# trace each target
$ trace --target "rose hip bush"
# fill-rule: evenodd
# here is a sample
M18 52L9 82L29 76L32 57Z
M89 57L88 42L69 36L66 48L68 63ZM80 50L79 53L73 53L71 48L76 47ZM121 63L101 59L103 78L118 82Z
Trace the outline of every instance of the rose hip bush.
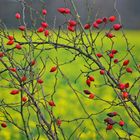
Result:
M6 27L6 23L1 22L0 27L0 37L1 41L0 54L0 73L1 99L0 103L1 125L2 129L17 128L20 135L25 139L48 139L52 140L61 139L113 139L127 139L139 139L140 135L138 131L140 127L140 106L139 102L140 86L140 67L138 57L135 55L134 46L129 43L127 37L124 32L119 13L116 7L116 1L114 5L115 14L104 17L99 16L93 17L83 23L79 14L74 0L63 2L66 5L53 10L58 14L65 18L61 25L57 25L54 18L54 24L52 28L48 23L47 15L49 12L46 7L46 2L40 1L43 8L38 10L28 1L24 0L20 0L21 7L21 12L17 12L13 17L18 23L17 31L9 31ZM117 44L120 35L122 41L125 44L123 48ZM26 21L26 14L29 14L31 25L31 28ZM86 5L88 10L89 9L91 5ZM5 95L2 95L3 90ZM89 10L88 14L91 14Z

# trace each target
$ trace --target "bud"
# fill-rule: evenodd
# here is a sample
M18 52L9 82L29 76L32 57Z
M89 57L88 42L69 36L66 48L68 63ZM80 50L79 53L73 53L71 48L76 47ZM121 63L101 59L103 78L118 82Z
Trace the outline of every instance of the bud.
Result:
M118 31L119 30L122 28L122 25L118 24L114 24L113 26L114 30Z
M67 26L67 29L72 32L76 31L75 30L75 27L73 26Z
M89 99L94 99L95 95L92 93L89 94Z
M46 9L42 9L42 14L45 15L47 14L47 10Z
M14 40L14 37L10 35L8 37L9 40Z
M117 112L111 112L107 114L109 117L113 117L117 115Z
M9 70L13 72L17 72L17 69L15 68L10 68Z
M100 70L100 74L103 75L105 74L105 71L104 70Z
M132 68L126 68L126 70L128 73L132 73L133 72Z
M7 124L4 122L2 122L1 125L4 129L5 128L7 127Z
M111 59L114 58L114 54L112 53L110 53L109 56Z
M111 51L112 54L116 54L118 51L114 49L112 50Z
M97 24L100 24L104 21L100 18L98 18L96 21Z
M87 79L86 82L86 84L90 87L91 82L90 79Z
M116 16L110 16L109 19L110 22L114 22L116 20Z
M88 90L84 90L84 93L88 95L92 93Z
M35 65L36 63L36 61L34 60L31 61L31 66Z
M103 57L103 55L99 53L95 55L99 58Z
M51 72L55 72L57 69L57 67L55 66L51 68L50 71Z
M49 36L49 30L45 30L44 34L46 37Z
M21 17L20 13L16 13L15 15L16 19L20 19Z
M24 96L22 98L23 103L24 101L25 103L28 99L28 97Z
M115 35L111 33L106 33L106 37L111 38L115 37Z
M49 25L45 22L41 22L41 26L44 28L47 28L48 26Z
M53 101L49 101L48 104L52 107L56 106L54 102Z
M89 81L94 81L95 80L93 76L91 74L88 78L91 80Z
M9 93L13 95L19 94L19 90L13 90Z
M7 43L7 45L11 45L14 44L14 40L9 40Z
M76 26L77 22L73 20L69 20L68 23L70 26Z
M57 119L56 124L59 126L61 126L62 122L60 119Z
M4 56L4 53L2 52L0 52L0 58Z
M127 66L129 64L129 60L125 60L123 63L123 66Z
M123 91L122 96L124 99L128 99L129 95L128 92L124 92Z
M21 48L22 50L22 46L20 44L16 44L15 48L20 50Z
M99 27L99 23L98 25L95 21L93 24L94 29L95 28L98 29Z
M22 76L21 79L22 83L23 82L27 80L26 76Z
M25 29L25 26L21 25L20 27L19 25L19 30L24 31L25 31L26 27Z
M125 125L125 122L121 120L119 123L119 124L121 127Z
M44 29L43 27L39 27L37 30L37 32L41 33L42 31L43 33Z
M117 64L118 63L118 59L114 59L114 63Z
M113 127L113 125L108 124L106 128L106 130L111 130Z
M125 84L121 83L119 85L119 89L122 90L126 89L125 88Z
M42 84L43 82L43 80L42 79L38 79L37 82L37 83Z
M84 30L85 28L86 30L90 28L92 26L89 24L85 24L84 26Z

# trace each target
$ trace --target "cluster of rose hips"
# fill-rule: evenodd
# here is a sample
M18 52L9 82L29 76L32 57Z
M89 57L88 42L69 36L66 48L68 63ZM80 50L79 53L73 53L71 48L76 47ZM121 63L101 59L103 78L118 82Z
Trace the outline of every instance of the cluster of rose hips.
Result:
M16 95L20 93L20 90L16 89L13 90L9 93L12 95ZM50 70L51 73L56 71L57 70L57 66L53 66ZM25 82L27 79L27 78L25 75L21 77L21 82ZM55 103L53 101L49 101L48 104L53 107L54 105L55 107ZM43 80L41 79L37 79L37 83L39 84L43 84ZM23 102L25 102L29 99L25 96L23 96L22 99ZM15 68L10 68L9 70L13 72L17 72L17 69ZM32 66L35 65L36 61L34 59L31 63Z
M8 39L7 45L13 45L15 43L14 38L14 36L10 35L6 38ZM19 50L23 48L22 47L20 44L16 44L15 47L15 48ZM0 55L0 57L1 57L1 56Z
M45 29L48 28L48 24L44 21L43 22L42 20L41 25L37 30L38 33L44 32L44 34L47 38L49 35L49 30ZM25 31L26 27L24 25L20 25L19 28L19 30L24 31ZM21 17L20 13L16 13L15 17L17 17L15 18L19 20ZM47 14L47 10L45 9L42 10L42 15L46 16L45 15Z
M119 53L118 52L117 50L113 49L109 51L108 54L109 58L112 59L114 58L115 54ZM99 58L99 59L105 56L102 55L104 54L99 53L96 54L97 58ZM102 68L102 70L100 70L100 74L103 75L105 74L105 72ZM118 59L114 59L114 63L117 64L119 62Z
M121 95L123 99L128 99L129 97L129 93L123 90L127 90L125 89L129 88L129 83L119 83L118 88L122 91L122 95ZM132 73L132 68L128 67L127 67L130 61L127 59L128 60L124 60L123 63L122 68L123 66L126 70L126 72L131 73Z
M128 92L122 90L129 88L129 83L127 83L123 84L125 83L119 83L118 88L122 91L122 95L121 95L123 99L128 99L129 95ZM95 78L91 75L89 76L88 77L86 81L86 84L90 87L91 86L91 82L95 81ZM87 95L89 95L89 98L92 99L96 96L88 90L84 90L84 93ZM123 62L122 67L126 67L129 63L129 62L128 58L127 60L123 60L125 61ZM127 67L126 70L128 73L132 73L132 69ZM105 74L105 70L101 69L100 72L101 75L104 75ZM113 50L112 49L111 54L115 54L119 51L116 50ZM103 55L98 53L99 54L96 54L98 58L99 56L99 58L103 57ZM129 68L129 72L128 70Z
M10 93L11 95L15 95L19 94L20 90L14 89L16 90L12 90ZM28 98L27 96L23 96L21 100L23 101L21 102L25 102L29 99Z
M49 26L48 25L44 20L43 22L42 20L41 25L37 30L38 33L43 32L44 32L44 35L47 36L49 35L49 31L45 29ZM24 25L20 25L19 28L20 29L18 30L25 31L26 27ZM16 19L20 20L21 18L21 17L20 13L16 13L15 15ZM46 9L42 9L42 15L45 15L43 16L47 15L47 10Z
M98 29L99 29L99 25L103 23L106 24L107 24L108 20L109 22L113 22L116 21L116 16L111 16L108 18L104 17L102 18L98 18L95 22L94 20L93 24L87 23L84 25L84 28L85 30L90 29L91 25L95 28ZM44 21L43 22L42 20L41 25L37 30L38 33L40 33L44 32L44 34L46 37L49 36L49 30L45 29L48 28L48 24ZM68 22L67 29L72 32L74 32L76 28L75 28L77 24L77 21L73 20L69 20ZM69 8L66 8L62 7L57 9L59 13L60 12L62 14L71 14L71 12ZM112 28L117 31L122 28L122 25L120 24L114 24ZM110 30L107 34L106 32L106 36L109 38L115 37L116 36L112 34ZM26 27L22 25L20 25L19 28L21 31L25 31ZM21 17L20 13L16 13L15 17L17 18L15 19L20 19ZM47 14L47 10L45 9L43 9L42 12L43 15L46 15ZM14 43L13 40L11 40L6 44L11 45Z
M14 37L9 35L8 38L8 40L7 45L11 45L14 44Z
M6 128L7 127L7 123L6 122L2 122L1 125L2 128Z
M116 21L116 16L110 16L109 18L103 17L104 18L99 18L91 24L89 24L91 23L87 23L83 26L85 30L87 30L91 28L91 25L95 28L98 29L99 29L100 24L105 23L103 24L107 24L108 20L109 22L113 22ZM77 25L77 22L74 20L69 20L68 23L67 29L72 32L76 31L75 30L75 26ZM58 8L58 12L60 12L62 14L71 14L71 12L69 8L65 8L61 7L63 8ZM120 24L114 24L113 27L113 29L117 31L121 29L122 27L122 25ZM109 38L115 37L115 35L114 35L110 32L105 34L107 35L106 36Z
M119 124L122 128L125 124L126 123L122 120L118 121L120 122L113 121L115 120L111 119L119 114L116 112L111 112L106 115L110 117L105 118L104 121L107 125L106 130L110 130L114 128L112 127L116 124Z
M25 31L26 27L24 25L20 25L18 28L20 29L18 30ZM21 18L21 17L20 13L16 13L15 15L16 19L20 20Z
M73 20L69 20L68 23L67 29L70 31L74 32L75 30L75 28L77 24L77 22Z
M7 45L13 45L14 43L14 37L11 35L10 35L7 37L9 41L8 40ZM16 73L18 72L17 68L13 67L11 67L10 66L9 71ZM24 75L23 75L20 80L20 82L26 82L27 81L27 77ZM19 90L15 90L17 89L13 90L10 92L10 94L15 95L19 93ZM51 72L55 72L57 70L57 66L55 66L51 68L50 71ZM32 60L30 63L31 66L34 66L36 64L36 60ZM15 48L19 49L23 49L22 48L20 44L16 44L15 47ZM0 58L1 60L4 56L5 55L4 52L0 52ZM43 80L41 79L37 79L37 83L42 84L43 82ZM21 17L19 13L15 13L17 14L15 15L17 19L20 19ZM23 97L22 100L24 102L25 102L29 99L27 97ZM44 15L48 12L44 9L42 11L43 16ZM42 25L44 28L47 27L45 23L43 22L42 21Z
M84 90L83 92L90 97L87 98L91 99L94 99L95 96L96 95L88 90Z
M59 128L61 126L62 122L62 120L61 119L57 119L56 122L56 123L58 126ZM7 127L7 123L6 122L2 122L1 125L2 128L6 128Z
M123 99L128 99L129 95L128 92L124 91L125 89L129 88L129 83L123 83L119 82L118 88L122 91L122 95L121 95ZM123 69L128 73L132 73L133 71L131 67L128 67L129 62L130 63L129 59L127 59L123 61L121 69L123 70ZM109 55L110 59L113 59L116 53L117 55L118 51L114 49L110 50L108 53L108 57ZM102 59L100 58L104 57L103 54L99 53L96 54L96 55L98 59ZM101 75L104 75L105 74L105 70L103 69L101 69L100 72ZM119 62L119 61L116 57L114 60L114 64L120 63Z
M20 90L16 89L13 90L9 93L12 95L16 95L20 93ZM49 100L51 101L48 101L49 106L53 107L56 106L54 102L55 101ZM53 66L50 70L51 73L55 72L57 70L57 66ZM21 102L27 102L28 101L28 97L27 96L23 96L21 100L23 101ZM26 76L22 76L21 79L22 82L24 82L28 79L27 78ZM60 126L62 121L59 119L57 119L56 122L57 125ZM5 128L7 127L7 124L4 122L2 122L1 125L4 129ZM40 84L44 83L43 82L43 80L41 79L37 79L37 83ZM9 69L13 72L17 72L16 68L11 68ZM31 63L32 66L36 64L36 62L34 59Z
M122 65L124 67L126 71L126 72L131 73L133 72L132 68L126 66L129 64L129 60L127 59L126 61L125 59ZM115 54L119 53L118 52L117 50L113 49L109 51L108 54L109 58L112 59L114 58ZM104 54L99 53L96 54L96 55L99 59L105 56L102 55ZM114 60L115 65L116 64L120 61L116 58ZM100 73L102 75L105 73L104 70L101 70Z
M91 75L87 77L86 84L90 87L91 86L91 82L94 82L95 80L93 76ZM92 99L94 99L95 95L88 90L85 90L83 91L84 93L85 94L90 96L87 98Z
M48 28L49 25L47 25L49 24L44 21L43 22L42 20L41 25L37 30L38 33L44 32L44 34L46 37L49 36L49 30L45 29ZM43 9L42 12L43 15L46 15L47 14L47 10L45 9Z
M126 67L126 72L131 73L133 72L132 68L128 67L125 66L128 66L129 62L128 58L127 60L126 59L123 63L123 66Z
M86 81L86 84L90 87L91 86L91 82L93 82L95 80L93 76L92 75L88 76L88 77Z
M91 28L91 26L97 29L99 29L101 24L107 24L108 22L112 22L116 21L116 17L114 16L110 16L109 18L103 17L104 18L99 18L91 24L92 23L87 23L83 26L85 30L87 30ZM122 128L125 124L124 121L120 120L118 123L112 120L114 119L111 119L119 114L116 112L112 112L107 114L109 117L105 119L104 120L107 125L106 130L110 130L112 129L114 124L119 124ZM38 33L42 33L43 32L46 37L49 36L49 30L47 30L48 26L49 26L47 22L43 21L40 23L40 27L37 30ZM123 99L127 99L129 95L128 93L123 91L123 90L128 88L129 87L129 83L123 84L125 83L119 83L118 88L122 91L122 95ZM72 20L68 20L67 27L68 30L72 32L73 32L76 30L77 22L78 21ZM56 10L62 14L71 14L71 12L69 8L59 8ZM125 60L122 66L126 68L126 72L131 73L132 73L132 68L128 67L127 67L129 63L129 60ZM86 79L86 83L90 88L92 82L95 80L93 76L88 76L87 81ZM14 43L14 36L9 35L7 38L8 38L7 46L8 45L13 45ZM115 54L118 52L117 50L113 49L108 53L108 56L111 58L109 59L113 59ZM89 96L89 99L94 99L95 95L88 90L84 90L84 93ZM115 24L112 26L112 30L113 29L116 31L120 30L122 27L122 25L120 24ZM106 32L106 37L111 38L115 37L115 36L110 30L107 34ZM15 95L20 93L20 90L15 89L10 92L10 94ZM48 103L51 107L55 107L56 105L54 101L52 100L48 101ZM21 82L25 82L28 80L26 76L24 74L21 78ZM26 30L26 27L24 25L20 25L19 28L19 30L24 31ZM16 68L12 67L8 69L12 72L18 72L18 70ZM50 72L54 72L57 70L57 66L55 66L50 69ZM20 13L16 13L15 17L19 20L21 19L21 17ZM56 123L59 127L60 126L62 122L59 118L58 120L57 118ZM37 80L38 85L39 84L43 84L43 80L39 78ZM16 44L15 47L17 49L22 49L22 47L20 44ZM96 55L99 59L103 57L103 54L99 53L96 54ZM23 103L24 101L25 103L28 99L28 97L24 96L22 98ZM42 13L45 16L47 14L47 10L43 8ZM36 62L34 59L33 61L31 61L30 65L33 66L37 63ZM1 125L4 128L8 127L6 126L8 125L4 122L2 122ZM105 74L105 70L101 69L100 72L101 76ZM4 57L5 54L2 52L0 52L0 58ZM119 62L118 59L114 59L114 63L116 64Z
M109 20L109 22L113 22L116 21L116 16L110 16L109 18L103 17L104 18L99 18L94 22L93 23L93 27L99 29L99 25L103 23L106 24ZM117 31L122 28L122 25L118 24L114 24L113 27L113 29ZM111 36L109 34L111 33L107 34L107 35Z

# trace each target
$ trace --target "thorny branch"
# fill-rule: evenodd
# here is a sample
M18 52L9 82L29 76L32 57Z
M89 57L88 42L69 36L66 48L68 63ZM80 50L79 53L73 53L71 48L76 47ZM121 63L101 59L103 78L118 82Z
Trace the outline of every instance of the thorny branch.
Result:
M68 2L64 0L66 8L61 8L59 11L66 20L57 28L56 19L55 19L53 27L46 30L47 26L47 16L45 13L45 2L40 0L40 3L43 8L41 13L32 5L32 1L20 0L19 1L22 7L22 11L21 16L18 20L20 27L20 32L22 40L14 33L9 32L5 24L1 22L0 25L0 37L1 41L0 52L0 61L1 65L0 72L0 79L1 83L0 88L13 89L10 93L16 96L20 93L20 97L13 104L3 97L0 103L0 121L12 124L19 129L28 140L33 139L40 139L43 133L48 140L65 139L63 140L76 138L79 139L88 128L84 126L87 121L89 121L91 126L90 131L94 131L101 139L105 139L100 128L98 128L98 124L105 128L103 120L98 119L106 114L110 117L108 122L105 118L107 125L106 131L111 130L112 128L118 139L131 139L131 137L136 137L140 138L139 134L129 131L129 124L120 124L125 118L119 111L114 115L114 108L119 108L124 110L127 118L133 122L135 129L140 129L140 107L139 103L140 87L140 65L133 51L135 47L130 45L122 25L121 15L117 9L117 0L114 3L114 10L117 15L120 28L126 48L123 56L119 53L119 49L116 50L115 40L113 38L115 33L113 25L108 25L108 17L98 18L96 14L92 28L90 23L92 20L90 11L92 11L91 6L87 0L86 4L88 11L88 17L86 27L82 22L76 6L75 1L71 0ZM61 112L56 113L55 107L59 112L59 108L57 98L62 98L59 94L59 89L65 82L64 89L69 88L71 93L74 93L75 97L75 105L82 113L74 118L63 118ZM89 109L85 102L90 99L93 99L90 101L101 105L105 104L103 107L93 111ZM107 87L109 90L108 100L96 92L100 89L104 89L101 92L106 90ZM26 20L26 10L29 9L29 13L32 24L32 28L30 29ZM62 123L74 126L68 136L65 130ZM56 65L51 68L50 72L56 72L53 78L48 77L48 66L49 64ZM77 72L77 76L73 78L68 75L66 71L67 67L73 72ZM22 124L17 122L13 115L14 113L19 114ZM124 132L126 136L122 136L114 125L121 125L120 130ZM110 42L110 48L105 48L104 43L107 38ZM92 89L91 81L89 81L89 77L94 75L94 88ZM128 74L133 71L135 75L129 82ZM38 27L37 20L39 19L45 28ZM81 82L84 78L86 82L88 90L82 89L86 86ZM33 129L29 124L34 121L36 127ZM98 47L98 39L101 43L101 47ZM117 58L116 63L114 57L117 52ZM81 63L78 70L77 62ZM34 130L38 133L34 137ZM45 37L40 33L45 32ZM93 31L93 28L96 28L97 32ZM47 81L51 88L46 85ZM132 70L128 65L130 62ZM95 90L94 94L90 91ZM46 77L49 79L43 81ZM71 26L68 24L76 24ZM116 120L112 117L116 116ZM109 113L111 109L113 112ZM69 22L73 19L72 23ZM70 9L67 8L70 5ZM69 56L66 59L65 56ZM98 78L100 76L102 80ZM99 71L100 75L97 74Z

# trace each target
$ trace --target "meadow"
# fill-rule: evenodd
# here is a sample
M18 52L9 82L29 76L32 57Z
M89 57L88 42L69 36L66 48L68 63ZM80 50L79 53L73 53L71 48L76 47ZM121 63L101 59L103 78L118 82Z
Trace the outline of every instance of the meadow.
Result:
M56 105L53 110L56 116L60 117L63 121L62 122L62 128L64 128L66 137L67 136L68 138L79 123L79 121L74 121L70 123L64 121L67 120L71 120L75 118L87 117L81 108L81 106L77 100L77 98L71 89L67 84L67 81L58 73L58 80L57 89L54 97ZM100 132L105 138L105 140L116 140L118 139L113 131L106 131L106 126L104 122L104 117L105 119L108 112L115 111L119 112L121 116L125 121L127 125L125 127L128 131L133 133L140 134L140 129L136 129L135 125L129 118L126 112L123 107L114 106L110 108L108 104L97 99L91 100L83 96L79 95L87 111L91 114L91 113L95 114L99 112L104 108L108 108L108 109L101 113L92 117L96 124ZM113 90L109 88L95 88L94 84L97 85L103 82L103 78L99 74L99 72L95 72L94 75L96 80L93 85L89 88L85 83L86 78L82 75L75 84L75 80L80 72L80 70L86 70L84 66L84 62L81 58L77 58L74 62L63 66L61 68L66 76L68 77L70 82L77 90L82 92L84 89L88 89L100 97L109 101L111 101L117 96L113 92ZM100 140L91 123L89 119L85 120L81 126L71 138L71 140L77 140L80 134L80 140ZM0 128L0 140L24 140L24 138L17 128L9 124L6 129ZM139 53L140 51L140 31L126 30L126 35L129 42L132 46L135 45L135 47L133 51L138 61L140 61ZM53 93L53 88L55 81L55 75L50 74L49 71L53 65L51 61L47 59L47 66L46 71L44 75L44 83L43 85L47 94ZM43 56L45 57L49 56L53 59L58 58L60 64L65 62L73 58L70 53L63 50L59 50L55 51L43 52ZM123 41L121 33L117 33L115 40L114 38L115 43L115 47L119 52L119 58L125 54L125 49L126 45L124 39ZM0 88L0 100L4 99L5 102L12 103L17 101L21 96L11 96L9 93L10 89L6 89ZM20 116L11 111L16 122L20 123ZM123 81L129 80L130 82L132 78L137 74L133 72L131 76L126 75L125 80ZM107 38L104 42L104 46L109 48L110 42ZM115 129L124 136L125 134L116 124ZM34 121L35 118L32 114L32 120L31 125L34 130L35 126ZM132 140L138 140L138 137L131 136ZM100 46L101 44L100 40L97 40L97 46ZM46 140L45 136L42 135L40 140ZM5 85L1 80L0 85ZM119 121L119 117L115 119ZM33 133L36 134L36 129ZM19 59L21 58L16 58Z

